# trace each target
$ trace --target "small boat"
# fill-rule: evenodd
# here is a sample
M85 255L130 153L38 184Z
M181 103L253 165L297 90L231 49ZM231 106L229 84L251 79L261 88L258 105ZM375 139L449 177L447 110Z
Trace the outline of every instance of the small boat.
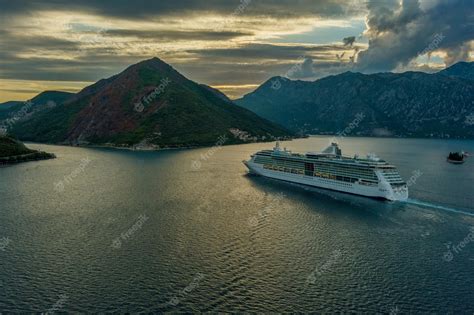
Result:
M447 162L454 164L461 164L465 162L465 156L464 152L450 152L450 153L447 159Z

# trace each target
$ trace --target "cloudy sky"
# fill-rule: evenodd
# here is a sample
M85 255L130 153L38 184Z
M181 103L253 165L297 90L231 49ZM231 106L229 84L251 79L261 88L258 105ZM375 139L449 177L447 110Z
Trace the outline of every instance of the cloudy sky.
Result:
M17 0L0 0L0 101L25 100L46 89L76 91L98 80L120 72L129 65L156 56L170 64L190 79L216 87L232 97L237 97L252 90L272 76L281 75L296 79L312 80L350 70L364 72L420 70L429 72L438 70L461 60L472 61L474 57L474 0L204 0L76 0L72 1L54 0L35 1Z

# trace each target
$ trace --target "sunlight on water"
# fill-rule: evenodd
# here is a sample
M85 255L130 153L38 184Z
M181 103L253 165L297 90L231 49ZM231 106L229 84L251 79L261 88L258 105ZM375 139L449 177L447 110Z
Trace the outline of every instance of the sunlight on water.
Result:
M58 305L66 312L304 312L331 313L343 311L357 313L389 313L395 306L402 313L463 313L474 310L472 262L474 245L465 241L474 225L472 183L474 179L474 160L457 167L445 162L445 154L460 147L474 152L474 142L404 139L345 138L339 142L343 152L349 155L373 152L397 166L405 181L418 169L422 174L410 187L410 200L406 203L382 201L304 187L248 175L242 161L257 151L273 147L273 142L216 148L147 152L38 145L30 146L57 154L58 159L20 164L0 169L0 282L5 289L0 296L0 309L21 312L46 312ZM302 152L319 150L327 145L330 137L316 137L281 143L289 149Z

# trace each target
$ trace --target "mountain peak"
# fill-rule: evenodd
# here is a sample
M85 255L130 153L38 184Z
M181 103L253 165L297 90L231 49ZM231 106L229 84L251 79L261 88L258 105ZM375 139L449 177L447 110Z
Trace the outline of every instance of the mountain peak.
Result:
M151 144L163 147L182 147L206 145L213 145L220 136L225 135L229 138L226 143L238 143L274 139L278 137L289 137L291 133L281 127L267 121L247 110L234 105L227 97L215 89L195 83L182 75L165 62L155 57L130 66L119 74L86 87L64 106L58 106L34 116L23 124L19 122L13 128L13 133L27 140L41 142L75 144L113 144L119 146L130 146L138 144ZM252 136L242 138L235 136L232 130L239 130Z
M340 74L323 78L313 82L301 81L280 81L281 87L277 85L272 86L272 80L251 93L236 101L236 104L244 107L269 120L296 132L323 134L336 134L348 127L361 112L366 117L351 131L351 135L386 135L428 137L474 138L474 125L469 115L474 112L474 86L469 79L455 79L443 74L429 74L422 72L387 73L366 74L346 72ZM456 75L469 73L472 63L462 63L450 70L459 70Z
M137 63L131 66L130 68L138 67L141 68L145 67L150 68L156 69L157 70L172 69L172 67L168 64L162 60L157 57L152 57L154 58L144 60Z
M461 61L439 72L441 74L446 75L452 77L474 80L474 62L469 62Z
M155 63L162 64L167 64L164 61L157 57L153 57L149 59L147 59L142 61L142 63L149 64L157 64Z

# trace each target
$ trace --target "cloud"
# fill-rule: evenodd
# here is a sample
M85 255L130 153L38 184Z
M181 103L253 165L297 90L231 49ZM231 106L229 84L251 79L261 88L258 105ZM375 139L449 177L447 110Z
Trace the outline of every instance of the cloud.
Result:
M310 57L305 57L302 63L297 65L293 66L288 73L289 78L300 79L311 78L315 76L315 75L313 67L313 59Z
M94 81L118 73L129 65L154 56L160 57L188 77L196 81L212 85L226 86L229 91L248 88L276 75L284 75L296 65L293 78L309 80L350 70L368 72L408 69L431 69L432 64L422 65L415 60L420 53L431 52L437 61L441 56L447 64L469 59L474 47L473 0L324 0L250 0L244 10L236 11L241 1L203 0L142 0L131 3L127 0L79 0L75 1L55 0L30 1L22 0L0 0L0 79L11 80ZM361 23L356 30L350 24L340 27L346 21L362 21L365 15L367 28L362 39L358 34L366 24ZM437 34L443 34L443 40L433 46Z
M46 0L38 1L18 0L14 1L6 0L0 0L0 6L4 15L14 15L27 14L40 11L52 11L57 10L62 11L81 12L117 18L132 19L141 19L159 16L209 13L226 14L233 14L244 1L200 0L188 0L172 1L162 0L158 1L152 0L145 0L133 3L128 0L80 0L76 1ZM316 16L325 17L342 16L350 14L360 14L362 7L358 1L334 0L300 0L296 2L292 0L253 0L246 6L245 14L252 15L284 17L293 16Z
M351 37L347 37L343 38L343 42L344 46L353 46L354 42L355 44L356 38L355 36L349 36Z
M152 39L160 41L192 40L194 41L227 40L239 37L254 35L252 32L236 31L188 31L166 30L144 30L122 29L109 29L111 30L106 30L102 33L104 36L127 37L131 37L147 39Z
M436 43L436 47L433 47L432 51L441 51L446 53L445 63L449 65L456 61L468 59L469 42L474 40L474 7L471 0L441 0L428 8L422 9L419 0L383 0L370 0L367 5L369 12L367 16L367 24L368 28L365 33L369 40L369 48L358 55L358 69L365 72L389 71L406 65L418 56L420 52L427 51L427 47L433 46L436 37L442 35L444 39Z
M231 58L235 58L240 60L257 59L272 59L280 61L287 60L295 60L299 59L303 56L311 56L318 55L318 59L334 60L332 52L345 51L344 47L340 45L316 45L290 44L282 45L263 43L249 43L230 48L202 49L191 49L187 50L188 53L206 56L208 57Z

